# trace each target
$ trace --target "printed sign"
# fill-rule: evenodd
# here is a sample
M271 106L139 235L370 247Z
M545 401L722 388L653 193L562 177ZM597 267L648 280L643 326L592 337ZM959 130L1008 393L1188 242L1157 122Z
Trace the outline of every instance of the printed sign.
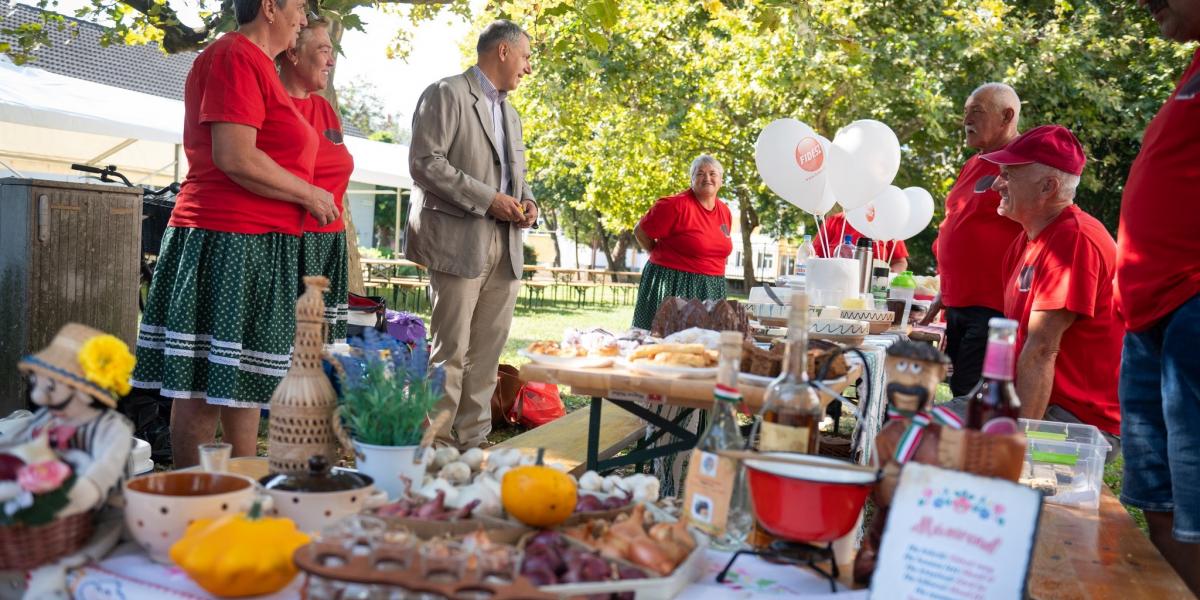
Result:
M685 485L685 515L691 525L711 536L718 537L724 533L738 464L732 459L696 449L691 454Z
M1041 495L1033 489L1004 480L989 478L917 463L909 463L903 468L890 510L871 586L871 598L912 600L923 599L986 600L1024 598L1041 507Z

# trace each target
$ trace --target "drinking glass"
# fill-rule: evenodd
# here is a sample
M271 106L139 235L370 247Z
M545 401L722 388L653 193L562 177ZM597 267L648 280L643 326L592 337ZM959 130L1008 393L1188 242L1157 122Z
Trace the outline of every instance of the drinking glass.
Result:
M209 472L220 473L227 472L232 449L232 445L228 443L205 443L198 446L201 467L203 471Z

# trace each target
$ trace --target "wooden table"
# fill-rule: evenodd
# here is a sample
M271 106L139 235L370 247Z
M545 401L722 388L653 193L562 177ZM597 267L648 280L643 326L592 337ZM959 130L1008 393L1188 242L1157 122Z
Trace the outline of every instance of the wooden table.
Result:
M1044 503L1028 583L1029 598L1036 600L1179 600L1194 598L1183 582L1136 524L1116 497L1105 486L1098 511ZM840 582L852 588L863 588L852 582L852 564L839 565Z
M524 381L538 381L571 387L572 393L592 397L588 422L586 466L588 470L604 471L627 465L644 463L654 458L689 450L694 447L701 432L692 432L684 425L694 410L712 408L715 379L681 379L641 374L616 367L585 369L529 363L521 367L520 378ZM625 455L606 459L600 456L601 424L603 403L607 400L657 428L649 438L639 441L637 447ZM763 406L765 387L740 385L746 409L756 413ZM829 392L840 394L858 377L859 370L852 370L846 378L821 393L823 406L833 401ZM685 408L675 419L665 419L647 405L662 404ZM678 439L655 448L655 443L666 433Z
M1183 582L1132 519L1116 497L1105 486L1098 511L1071 508L1053 504L1044 504L1031 571L1029 590L1031 597L1040 600L1087 600L1184 599L1194 597Z

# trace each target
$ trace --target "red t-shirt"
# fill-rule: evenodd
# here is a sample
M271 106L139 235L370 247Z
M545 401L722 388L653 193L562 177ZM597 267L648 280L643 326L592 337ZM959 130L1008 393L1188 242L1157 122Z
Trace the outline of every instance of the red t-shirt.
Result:
M819 236L814 236L813 243L817 257L825 258L825 240L828 240L830 251L836 254L836 248L844 242L844 238L847 234L852 237L852 241L855 245L863 235L847 222L844 213L840 212L825 218L825 226ZM879 241L874 242L874 257L881 260L888 260L891 251L891 260L905 258L909 256L904 240L883 242ZM843 223L845 227L843 234Z
M641 229L656 242L649 259L652 263L680 271L713 276L724 276L727 258L733 249L731 237L732 217L727 205L718 199L712 210L705 210L696 198L692 190L689 189L677 195L660 198L640 222Z
M296 98L292 99L297 109L306 121L310 123L319 136L319 144L314 169L313 184L330 192L333 196L339 215L343 212L343 200L354 166L353 159L343 141L343 134L339 117L327 100L317 94L311 94L308 98L302 99ZM305 214L304 231L318 233L332 233L344 231L344 224L341 218L322 227L310 213Z
M185 83L185 115L183 143L189 167L170 220L170 226L199 228L232 233L259 234L276 232L299 236L306 212L300 205L257 195L240 186L214 165L212 158L211 122L223 122L247 125L257 129L256 146L291 174L311 182L318 141L316 132L300 115L280 82L272 59L240 33L230 32L211 43L196 59Z
M1196 198L1200 188L1200 54L1198 50L1178 86L1146 129L1140 152L1133 163L1124 189L1118 237L1117 268L1117 287L1118 307L1127 328L1132 331L1145 330L1200 292L1200 205Z
M998 193L990 189L990 180L999 174L999 166L984 160L977 153L965 163L946 199L946 214L932 247L940 274L942 303L946 306L959 308L981 306L1000 311L1004 309L1005 295L1004 289L1005 275L1001 270L1005 252L1018 236L1024 236L1022 227L1014 221L997 213L1000 197ZM976 192L977 186L986 185L986 191Z
M1004 315L1019 322L1016 344L1018 357L1027 338L1031 311L1066 309L1076 314L1076 319L1062 336L1055 365L1054 381L1049 404L1062 406L1084 422L1114 435L1120 435L1120 411L1117 391L1123 330L1114 310L1113 290L1116 244L1102 223L1072 204L1033 240L1022 234L1014 240L1004 258Z

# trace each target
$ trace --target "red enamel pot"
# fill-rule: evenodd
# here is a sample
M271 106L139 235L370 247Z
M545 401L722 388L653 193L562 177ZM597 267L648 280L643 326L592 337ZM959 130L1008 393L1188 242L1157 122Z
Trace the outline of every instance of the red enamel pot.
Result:
M776 537L791 541L818 542L830 542L843 536L854 527L868 495L879 478L878 473L851 471L835 468L846 462L826 457L787 453L765 453L765 456L796 457L815 463L823 463L831 466L811 466L752 460L745 460L750 490L757 519L765 530Z

